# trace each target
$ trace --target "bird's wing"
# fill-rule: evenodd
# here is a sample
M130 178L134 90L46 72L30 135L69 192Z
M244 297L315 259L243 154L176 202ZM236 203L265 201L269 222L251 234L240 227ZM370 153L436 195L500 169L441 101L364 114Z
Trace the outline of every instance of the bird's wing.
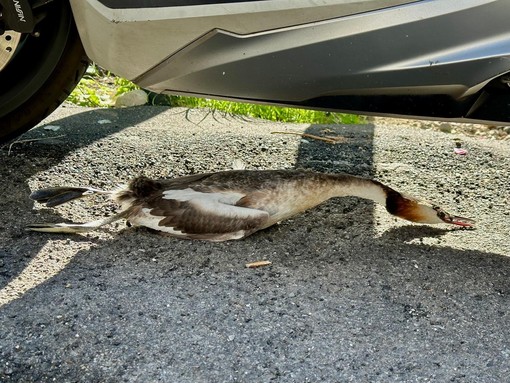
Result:
M157 198L146 201L135 217L130 217L129 220L134 224L146 226L158 230L181 236L198 238L231 233L237 233L236 236L241 237L265 226L270 215L265 211L244 207L236 206L236 202L245 196L241 193L229 192L200 192L189 188L182 190L167 190Z

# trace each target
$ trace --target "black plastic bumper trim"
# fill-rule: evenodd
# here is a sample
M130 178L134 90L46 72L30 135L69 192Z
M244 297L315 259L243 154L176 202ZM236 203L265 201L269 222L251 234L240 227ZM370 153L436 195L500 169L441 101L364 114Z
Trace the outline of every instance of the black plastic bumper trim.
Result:
M117 0L99 0L100 3L109 8L116 9L129 9L148 8L169 7L192 6L232 3L244 3L258 1L271 1L269 0L125 0L121 1Z

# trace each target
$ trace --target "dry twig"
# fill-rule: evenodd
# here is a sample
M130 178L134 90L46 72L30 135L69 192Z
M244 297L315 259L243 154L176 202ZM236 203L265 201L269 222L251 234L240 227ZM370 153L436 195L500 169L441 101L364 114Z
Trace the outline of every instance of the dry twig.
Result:
M342 136L319 136L311 134L305 133L294 132L290 132L274 131L276 132L271 132L271 134L282 134L297 135L302 137L303 138L308 138L325 142L331 144L335 144L346 141L346 138Z
M57 138L61 138L66 136L65 134L63 135L55 136L39 138L29 139L21 140L17 140L13 142L9 145L8 152L8 157L11 153L11 150L13 145L19 143L23 143L40 141Z
M248 263L246 265L247 268L255 268L260 267L267 266L272 264L272 262L265 260L261 261L259 261Z

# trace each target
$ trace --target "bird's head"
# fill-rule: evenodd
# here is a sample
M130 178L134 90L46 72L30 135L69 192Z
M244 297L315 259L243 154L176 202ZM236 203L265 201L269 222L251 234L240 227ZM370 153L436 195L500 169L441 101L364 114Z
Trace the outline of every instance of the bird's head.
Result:
M452 224L464 227L474 227L475 221L470 219L450 214L438 206L434 204L425 201L421 201L414 198L397 193L398 195L389 196L387 200L387 210L391 213L403 219L414 222L431 224L444 223Z

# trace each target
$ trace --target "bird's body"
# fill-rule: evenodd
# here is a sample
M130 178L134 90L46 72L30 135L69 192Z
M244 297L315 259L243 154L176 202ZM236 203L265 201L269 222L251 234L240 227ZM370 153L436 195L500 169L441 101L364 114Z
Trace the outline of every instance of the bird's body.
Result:
M175 179L154 181L142 177L135 179L127 190L117 193L114 198L122 206L122 210L133 209L128 219L134 225L145 226L181 237L222 240L242 238L258 230L263 229L315 206L332 197L348 194L347 181L343 175L330 175L319 173L300 171L249 171L241 170L197 175ZM340 183L346 190L335 190ZM348 177L349 182L355 182L354 178ZM378 192L374 189L374 196Z
M377 181L345 174L330 174L301 170L235 170L195 175L172 179L152 180L145 177L138 177L132 180L127 188L111 192L104 192L88 188L57 188L43 189L32 194L30 198L54 206L87 194L110 193L113 200L121 205L121 212L113 217L86 224L42 224L29 226L34 231L81 232L93 229L125 217L132 225L148 227L181 238L221 241L242 238L309 209L333 197L356 196L372 200L386 207L390 213L414 222L433 223L447 222L463 226L472 226L473 222L464 218L452 216L436 207L404 195Z

